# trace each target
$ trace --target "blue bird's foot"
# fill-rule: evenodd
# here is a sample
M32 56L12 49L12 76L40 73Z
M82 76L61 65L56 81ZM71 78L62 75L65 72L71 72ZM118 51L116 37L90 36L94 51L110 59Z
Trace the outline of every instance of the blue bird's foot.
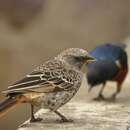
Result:
M116 95L114 94L109 98L107 99L108 101L115 102L116 98Z
M101 101L106 100L102 94L98 94L100 95L92 100L96 101Z

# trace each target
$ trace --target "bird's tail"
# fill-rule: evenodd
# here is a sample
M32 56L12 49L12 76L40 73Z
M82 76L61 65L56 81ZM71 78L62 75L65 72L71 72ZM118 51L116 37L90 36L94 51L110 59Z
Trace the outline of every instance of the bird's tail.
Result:
M119 46L123 49L125 50L127 48L127 44L125 43L119 43Z
M113 45L117 45L118 46L124 50L127 48L127 44L125 43L113 43Z
M4 116L5 114L15 107L20 103L24 101L23 97L21 96L17 96L15 97L10 97L6 99L1 102L0 103L0 117Z

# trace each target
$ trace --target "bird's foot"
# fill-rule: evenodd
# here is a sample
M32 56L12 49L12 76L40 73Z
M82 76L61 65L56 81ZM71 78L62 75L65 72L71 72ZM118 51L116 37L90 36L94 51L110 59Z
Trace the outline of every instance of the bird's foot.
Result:
M53 111L61 118L60 123L64 123L67 122L65 123L69 122L73 122L73 120L70 120L66 118L66 117L56 110L57 111Z
M30 122L40 122L44 119L41 118L31 118Z
M109 98L108 97L107 101L114 102L116 101L116 95L114 94Z
M73 122L73 120L65 118L60 119L62 120L57 120L58 122L63 123L69 123Z
M106 100L103 95L100 94L100 95L92 100L96 101L101 101Z

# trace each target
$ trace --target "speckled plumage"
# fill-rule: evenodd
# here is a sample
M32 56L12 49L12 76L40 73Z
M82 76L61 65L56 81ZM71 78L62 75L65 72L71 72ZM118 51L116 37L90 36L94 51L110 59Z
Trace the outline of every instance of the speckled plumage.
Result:
M76 70L73 68L69 68L66 64L65 62L57 60L58 59L54 59L42 64L35 69L34 70L31 74L27 75L26 79L23 83L23 80L22 80L11 86L10 86L7 91L9 95L10 94L22 92L26 97L26 91L27 93L32 91L37 93L40 92L39 96L31 101L32 104L53 110L57 110L59 107L63 105L73 97L77 91L81 84L82 80L82 74L80 71ZM31 83L27 81L30 79L31 81ZM33 84L38 83L35 85ZM34 78L35 80L32 79ZM36 80L37 78L37 82Z

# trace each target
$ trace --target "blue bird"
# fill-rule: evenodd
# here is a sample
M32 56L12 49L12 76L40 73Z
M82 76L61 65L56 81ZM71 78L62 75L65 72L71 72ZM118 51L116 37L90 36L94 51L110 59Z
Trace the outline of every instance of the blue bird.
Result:
M103 91L105 87L107 81L113 81L117 82L117 88L115 93L113 93L110 99L114 100L119 92L121 91L123 81L124 81L128 72L128 59L126 51L125 52L126 45L122 43L109 43L101 45L100 45L95 48L95 49L90 52L91 55L97 59L98 60L92 63L89 63L88 68L87 75L87 79L89 86L90 86L89 91L94 87L98 85L103 84L102 88L101 89L97 98L94 99L98 100L104 100L106 99L103 94Z

